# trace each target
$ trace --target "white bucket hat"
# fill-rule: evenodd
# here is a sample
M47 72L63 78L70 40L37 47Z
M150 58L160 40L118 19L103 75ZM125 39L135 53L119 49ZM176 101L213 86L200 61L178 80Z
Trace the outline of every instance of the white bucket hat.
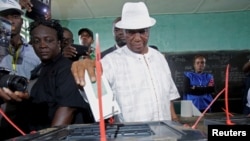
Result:
M147 28L153 26L156 22L156 20L155 19L150 17L149 14L148 10L144 2L128 2L123 5L121 20L122 21L117 22L115 26L119 28L126 29L138 29Z
M21 7L17 1L13 0L0 0L0 12L7 10L14 9L12 10L17 10L20 14L24 14L24 13L21 8Z

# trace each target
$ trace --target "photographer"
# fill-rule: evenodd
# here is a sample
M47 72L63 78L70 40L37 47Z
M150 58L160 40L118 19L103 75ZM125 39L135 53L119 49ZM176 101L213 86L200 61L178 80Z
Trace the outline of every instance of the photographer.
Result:
M72 45L74 42L73 38L73 34L71 30L65 27L63 27L63 41L61 46L62 48L62 53L64 57L69 58L69 59L74 57L74 55L75 57L77 53L76 48L72 47Z
M14 0L10 0L6 1L2 0L0 2L0 16L5 18L11 22L11 34L10 45L7 50L8 50L8 55L4 56L0 63L0 66L5 69L10 71L11 74L13 74L24 77L29 79L31 74L30 73L36 66L40 64L40 60L35 53L32 46L27 43L24 38L20 35L21 29L23 22L22 15L24 14L22 10L20 5ZM5 112L14 123L18 126L25 130L26 122L25 114L26 110L26 106L25 102L14 102L17 101L22 101L22 96L19 92L14 92L8 88L0 85L0 98L1 103L7 102ZM20 133L15 129L3 118L1 122L0 133L1 133L0 140L1 140L17 136L20 136Z
M79 35L80 45L74 44L73 45L73 40L70 42L66 40L63 41L63 48L62 53L64 57L68 58L73 61L76 61L80 59L90 58L93 59L95 58L93 47L91 47L91 45L94 41L94 38L93 33L90 29L86 28L83 28L79 30L78 35ZM71 31L69 29L65 28L64 29L64 37L65 39L69 39L69 38L73 39L73 35Z

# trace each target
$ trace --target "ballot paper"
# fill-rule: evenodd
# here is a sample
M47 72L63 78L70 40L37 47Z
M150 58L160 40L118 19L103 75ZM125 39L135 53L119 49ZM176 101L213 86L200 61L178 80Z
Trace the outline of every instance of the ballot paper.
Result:
M193 104L191 100L181 100L181 117L185 117L200 116L201 114L201 113Z
M113 116L121 113L120 107L119 106L109 85L107 80L103 74L101 78L102 80L102 102L103 114L103 118L106 119ZM85 86L83 87L86 95L82 95L84 98L89 104L96 122L100 121L99 109L99 105L97 87L97 83L95 82L93 83L91 82L88 74L86 70L85 75Z

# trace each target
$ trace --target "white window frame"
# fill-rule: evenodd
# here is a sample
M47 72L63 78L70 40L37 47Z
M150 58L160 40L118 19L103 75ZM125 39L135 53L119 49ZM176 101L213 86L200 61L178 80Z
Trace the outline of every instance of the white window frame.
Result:
M29 42L30 38L29 30L28 30L30 22L31 21L27 18L23 16L22 19L23 17L23 22L21 30L21 33L20 33L23 38L25 38L26 41Z

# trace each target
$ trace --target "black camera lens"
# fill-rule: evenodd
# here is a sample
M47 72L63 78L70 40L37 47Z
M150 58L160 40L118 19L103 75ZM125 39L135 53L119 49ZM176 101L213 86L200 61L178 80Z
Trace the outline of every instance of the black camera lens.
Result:
M25 91L27 87L28 83L28 81L25 77L14 75L4 74L6 75L2 75L2 77L0 79L0 87L4 87L8 88L13 91Z

